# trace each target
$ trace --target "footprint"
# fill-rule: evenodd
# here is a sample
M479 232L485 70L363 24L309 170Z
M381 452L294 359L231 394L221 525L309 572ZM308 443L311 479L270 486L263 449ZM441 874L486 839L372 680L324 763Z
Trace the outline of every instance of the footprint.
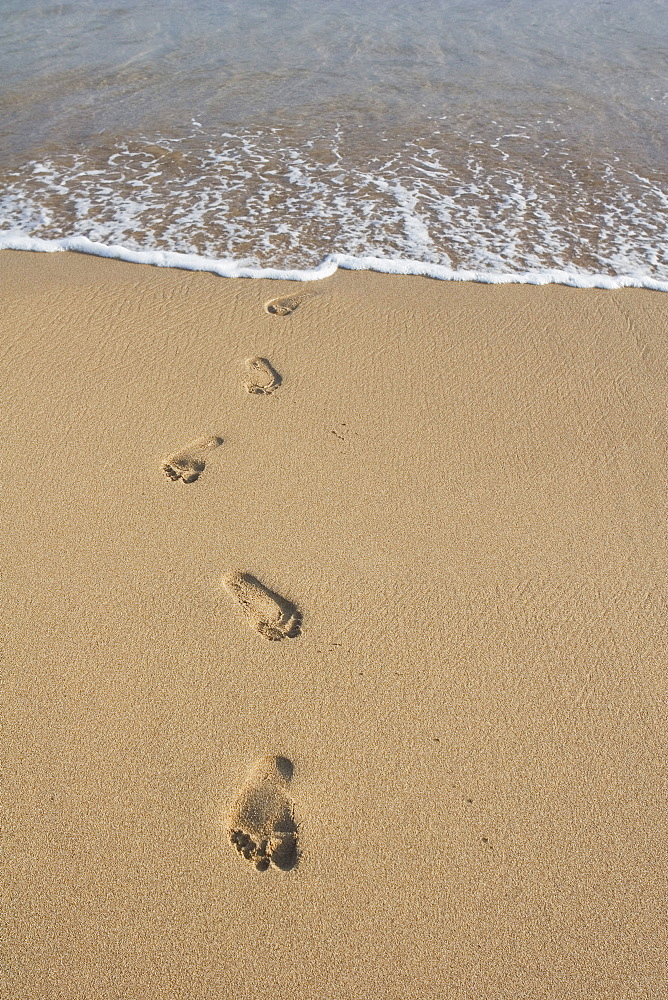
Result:
M235 571L225 575L222 579L223 586L241 607L257 631L271 641L297 637L301 634L302 615L293 604L267 588L250 574Z
M297 295L277 298L268 301L264 306L265 311L270 314L280 316L285 316L289 315L293 312L307 299L312 297L308 294Z
M256 394L270 395L281 385L282 379L267 359L260 357L253 357L245 359L245 363L251 372L251 378L246 384L246 388L249 393Z
M216 436L197 439L183 449L163 459L162 469L170 480L176 481L180 479L185 483L191 483L197 480L205 468L204 453L218 447L223 443L223 438Z
M229 819L228 833L230 841L239 853L259 871L267 870L272 863L278 868L285 871L293 869L298 863L298 850L297 827L294 817L294 805L287 791L293 772L293 765L287 758L267 755L256 762L251 769L248 778L240 792Z

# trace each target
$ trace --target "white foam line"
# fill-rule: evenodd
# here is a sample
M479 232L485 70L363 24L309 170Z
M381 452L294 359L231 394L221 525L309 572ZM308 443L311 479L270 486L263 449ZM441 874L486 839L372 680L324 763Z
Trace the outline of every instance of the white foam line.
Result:
M211 259L199 255L155 250L137 251L116 245L108 245L80 236L49 240L0 231L0 249L51 253L65 251L84 253L133 263L211 273L223 277L236 277L312 281L321 280L334 274L338 268L353 270L369 270L390 274L424 276L445 281L464 281L494 284L559 284L571 287L613 289L632 287L668 292L668 281L662 281L646 275L610 275L554 269L511 273L505 272L474 270L455 270L443 265L406 259L395 259L334 253L327 255L317 267L308 269L287 269L240 265L233 259Z

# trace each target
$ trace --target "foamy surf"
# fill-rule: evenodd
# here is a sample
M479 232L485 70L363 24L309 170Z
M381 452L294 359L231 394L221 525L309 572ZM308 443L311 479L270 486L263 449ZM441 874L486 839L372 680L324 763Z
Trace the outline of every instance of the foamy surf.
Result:
M524 274L621 275L668 281L668 201L658 171L641 172L597 154L596 161L573 157L560 125L540 122L519 135L485 127L465 136L463 124L432 119L415 123L426 128L420 141L405 135L364 136L368 129L337 128L331 136L308 127L219 133L185 130L185 134L113 141L70 154L42 157L0 176L0 231L49 241L83 234L93 242L140 252L158 251L217 261L233 261L237 267L313 272L335 254L359 260L410 261L438 268L438 276L511 274L516 281Z
M321 280L332 276L338 269L374 271L387 274L422 276L445 281L466 281L490 284L527 284L540 285L557 284L581 288L618 289L628 287L668 292L668 282L643 274L612 275L553 269L517 272L453 269L443 265L412 260L330 253L316 267L303 269L249 266L230 258L214 259L199 255L160 250L136 250L118 245L109 245L91 240L84 236L75 236L57 239L45 239L0 231L0 249L49 253L60 252L77 252L125 262L208 273L223 277L275 279L308 282Z

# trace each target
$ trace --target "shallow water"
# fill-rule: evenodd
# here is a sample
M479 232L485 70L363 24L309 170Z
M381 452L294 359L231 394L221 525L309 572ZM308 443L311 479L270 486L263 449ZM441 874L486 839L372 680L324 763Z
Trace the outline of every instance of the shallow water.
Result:
M547 269L668 279L668 198L665 191L668 20L658 0L535 3L528 0L367 4L337 0L262 0L253 4L204 0L138 0L131 5L98 1L46 4L13 0L3 4L0 187L0 229L49 239L75 235L132 248L170 250L275 267L310 267L332 252L412 260L499 273Z

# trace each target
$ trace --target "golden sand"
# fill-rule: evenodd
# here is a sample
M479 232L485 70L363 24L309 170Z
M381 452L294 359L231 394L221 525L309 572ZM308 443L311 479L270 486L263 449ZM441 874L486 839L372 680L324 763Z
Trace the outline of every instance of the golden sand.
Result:
M8 1000L595 1000L663 997L665 818L661 801L666 441L666 295L643 290L585 291L561 287L489 286L343 271L317 284L219 278L65 254L0 253L3 369L4 686L6 706L3 827ZM296 864L277 863L290 816L296 825Z

